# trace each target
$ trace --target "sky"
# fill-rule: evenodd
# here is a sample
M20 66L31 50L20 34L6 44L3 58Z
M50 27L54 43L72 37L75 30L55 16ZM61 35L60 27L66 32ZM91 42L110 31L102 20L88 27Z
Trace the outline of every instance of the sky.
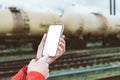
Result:
M52 12L60 14L65 13L88 13L95 12L104 14L109 15L109 0L0 0L0 5L1 3L2 7L14 6L27 11L42 12ZM120 15L120 0L116 0L117 11L117 15Z

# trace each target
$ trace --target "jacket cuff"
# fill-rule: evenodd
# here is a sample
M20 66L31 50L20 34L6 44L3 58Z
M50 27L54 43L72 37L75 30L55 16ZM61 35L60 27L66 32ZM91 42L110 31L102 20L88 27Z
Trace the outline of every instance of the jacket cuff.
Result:
M27 68L29 67L25 66L21 68L18 73L14 76L13 76L11 80L18 80L25 79L25 78L27 74Z
M28 80L45 80L45 78L41 73L34 71L30 71L27 75Z

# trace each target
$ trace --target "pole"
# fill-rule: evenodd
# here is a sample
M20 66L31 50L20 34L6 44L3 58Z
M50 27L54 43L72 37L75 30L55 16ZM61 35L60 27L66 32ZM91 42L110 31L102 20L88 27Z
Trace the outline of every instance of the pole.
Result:
M110 15L112 15L112 0L110 0L109 2L110 6L109 4L110 10Z

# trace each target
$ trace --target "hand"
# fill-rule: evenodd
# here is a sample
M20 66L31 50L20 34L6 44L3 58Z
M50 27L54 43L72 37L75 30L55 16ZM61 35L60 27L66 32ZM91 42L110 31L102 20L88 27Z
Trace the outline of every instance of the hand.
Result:
M46 38L47 37L46 32L43 36L43 37L38 47L36 58L41 58L42 56L42 51L44 47Z
M64 38L65 38L64 34L60 39L60 42L58 48L56 57L49 57L47 61L48 64L50 64L54 61L61 56L62 56L65 51L65 43L66 45Z
M37 61L34 59L31 60L29 66L28 64L28 68L27 72L33 71L41 73L47 80L48 75L49 77L49 72L48 65L47 61L49 57L47 54L46 56L45 56L38 60Z
M63 54L65 51L66 44L64 38L66 37L63 35L60 40L59 47L58 48L56 57L49 57L49 60L48 58L47 63L49 63L50 64L62 55L63 55ZM42 56L42 52L45 42L46 38L46 34L44 34L44 35L39 46L38 45L37 58L41 58Z

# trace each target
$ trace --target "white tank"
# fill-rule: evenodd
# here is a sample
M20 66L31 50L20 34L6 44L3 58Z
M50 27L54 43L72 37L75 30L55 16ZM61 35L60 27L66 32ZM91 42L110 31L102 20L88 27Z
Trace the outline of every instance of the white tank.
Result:
M14 23L12 14L11 13L9 10L0 10L0 35L4 35L8 34L9 36L9 32L10 34L13 30Z
M62 19L61 17L61 21L65 26L65 30L67 34L76 35L76 34L78 35L79 33L79 36L84 35L99 36L103 36L114 35L118 33L120 33L120 25L119 21L120 23L120 18L116 16L106 16L99 14L95 13L91 14L93 13L89 14L77 14L73 13L75 14L67 14L63 15Z
M100 36L104 36L115 35L119 37L120 37L120 18L116 16L103 16L105 15L95 13L91 14L80 14L76 13L70 14L63 14L61 18L59 15L52 13L42 13L28 12L17 10L3 10L1 11L0 12L0 35L11 35L9 36L20 34L24 35L41 36L45 33L47 29L50 24L63 24L65 27L64 33L68 35L74 35L80 37L82 35Z
M22 33L23 37L25 33L25 35L40 36L44 34L42 33L45 33L47 29L47 27L51 24L56 24L60 23L60 19L59 15L58 15L51 13L42 13L28 12L17 10L1 10L0 13L0 35L5 35L9 36L16 35L21 35Z
M28 16L30 20L29 25L30 23L30 33L33 35L41 35L42 34L43 35L46 31L47 30L49 25L52 24L56 24L60 23L60 17L58 15L51 13L28 13Z
M120 34L120 17L116 16L106 16L108 29L107 28L106 34L109 35L116 34Z

